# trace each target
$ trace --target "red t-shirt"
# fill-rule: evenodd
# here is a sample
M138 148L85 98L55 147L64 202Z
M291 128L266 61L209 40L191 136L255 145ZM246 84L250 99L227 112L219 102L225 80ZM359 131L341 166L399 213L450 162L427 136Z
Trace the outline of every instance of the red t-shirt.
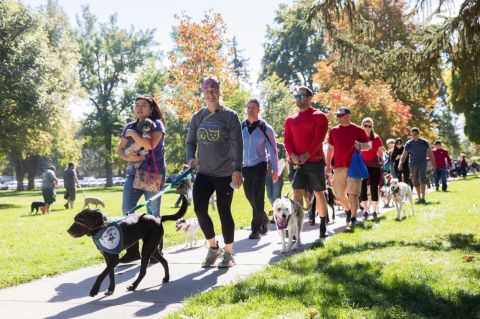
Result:
M372 143L372 147L370 150L366 151L361 151L361 155L367 166L381 167L380 166L380 162L377 153L378 153L378 149L383 146L383 144L379 136L377 134L373 139ZM368 164L370 163L371 165Z
M285 147L288 154L292 154L301 155L307 152L311 155L307 160L309 162L318 162L322 159L325 163L325 157L322 145L328 129L328 119L324 113L310 106L307 110L295 114L287 118L285 123L284 140Z
M344 126L338 125L330 129L330 135L329 133L328 143L334 147L334 168L346 167L347 169L350 165L351 161L355 147L354 148L355 141L358 141L364 143L369 141L369 139L365 132L362 128L355 124L352 123L348 126Z
M432 152L434 156L436 169L437 168L446 168L446 164L445 160L447 160L449 166L451 167L452 165L451 159L447 150L443 149L434 149Z

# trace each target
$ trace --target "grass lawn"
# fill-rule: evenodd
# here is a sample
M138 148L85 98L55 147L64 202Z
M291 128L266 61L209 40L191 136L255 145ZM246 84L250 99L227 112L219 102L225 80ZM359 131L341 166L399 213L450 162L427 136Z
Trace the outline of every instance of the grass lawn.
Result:
M170 318L480 318L480 201L479 196L480 178L470 178L465 181L458 181L451 184L448 193L438 192L428 194L429 205L416 205L416 216L397 222L393 211L385 215L377 222L369 221L352 233L339 234L309 250L290 258L235 284L212 290L189 299L182 310L171 315ZM471 255L477 257L470 261L465 258Z
M50 276L85 266L103 262L103 258L96 248L91 238L85 237L75 239L68 235L66 231L73 221L73 216L82 209L84 196L81 191L77 195L77 199L74 210L64 210L63 190L57 190L57 202L52 205L52 214L42 215L29 215L31 201L42 200L41 191L28 191L24 192L8 191L0 191L0 288L11 286L30 281L45 276ZM102 198L106 204L106 208L102 210L110 217L121 216L122 186L107 188L84 188L85 196L94 196ZM251 209L244 196L243 188L235 192L232 207L236 228L250 227L251 215ZM184 239L182 232L175 232L174 222L165 222L165 247L183 243ZM161 210L163 215L172 214L178 210L172 207L179 196L172 191L163 196ZM220 225L217 212L212 213L217 234L220 234ZM189 207L186 217L194 216L193 208ZM147 212L144 207L139 212Z

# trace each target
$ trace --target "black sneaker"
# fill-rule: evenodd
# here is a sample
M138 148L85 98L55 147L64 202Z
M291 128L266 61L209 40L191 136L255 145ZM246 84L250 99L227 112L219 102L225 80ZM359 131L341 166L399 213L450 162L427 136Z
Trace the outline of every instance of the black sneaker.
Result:
M69 209L69 206L67 202L64 206L66 208L64 209Z
M373 215L373 219L377 219L378 217L377 212L374 212Z
M266 224L265 222L265 224L261 226L260 230L260 234L262 235L266 235L268 232L268 220Z
M369 215L369 213L365 211L363 215L364 220L367 220Z
M347 229L350 230L354 230L355 226L356 228L357 222L356 218L351 218L350 222L347 225Z
M346 211L346 223L348 224L350 222L351 218L351 211Z
M252 231L248 238L251 239L260 239L261 237L260 233L255 231Z

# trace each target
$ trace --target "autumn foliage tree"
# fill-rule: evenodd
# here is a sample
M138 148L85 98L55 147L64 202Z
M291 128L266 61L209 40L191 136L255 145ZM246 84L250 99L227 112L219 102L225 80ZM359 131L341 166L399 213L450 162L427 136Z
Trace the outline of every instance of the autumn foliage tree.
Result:
M206 76L213 75L219 78L223 95L227 95L234 89L233 72L229 64L231 57L231 52L229 48L229 42L226 36L226 26L220 14L210 11L205 13L200 22L194 22L191 17L184 14L177 17L179 23L174 32L175 48L167 54L171 64L167 81L167 92L169 96L165 102L173 107L182 119L189 119L192 113L198 111L203 105L203 101L201 89L201 83Z

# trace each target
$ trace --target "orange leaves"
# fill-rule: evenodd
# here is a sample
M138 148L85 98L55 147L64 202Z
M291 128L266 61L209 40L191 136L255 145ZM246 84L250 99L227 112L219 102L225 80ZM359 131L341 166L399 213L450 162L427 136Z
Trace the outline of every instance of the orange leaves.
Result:
M205 13L200 22L194 22L191 17L184 14L176 17L179 21L175 34L176 47L168 53L168 58L171 64L169 75L167 82L170 94L164 101L176 109L179 116L183 119L188 120L192 114L203 106L203 101L200 88L204 77L211 75L217 76L220 80L222 93L227 94L233 89L232 80L232 71L227 67L230 54L228 48L229 41L226 36L226 26L220 14L210 11Z

